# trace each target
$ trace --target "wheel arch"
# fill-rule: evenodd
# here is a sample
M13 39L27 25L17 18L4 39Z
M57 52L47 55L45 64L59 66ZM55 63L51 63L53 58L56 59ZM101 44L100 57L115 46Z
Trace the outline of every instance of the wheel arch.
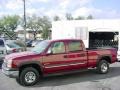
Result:
M41 75L42 75L43 69L41 64L39 63L41 62L37 62L33 61L35 62L27 62L21 63L18 67L19 71L19 75L23 69L28 67L32 67L36 69L39 73Z
M112 60L110 55L103 55L105 56L100 56L98 59L98 63L102 60L106 60L107 62L112 63Z

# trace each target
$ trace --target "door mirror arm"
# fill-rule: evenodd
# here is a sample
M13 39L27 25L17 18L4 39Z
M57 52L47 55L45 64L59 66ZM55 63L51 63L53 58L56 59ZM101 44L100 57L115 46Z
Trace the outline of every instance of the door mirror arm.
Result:
M48 55L52 55L53 54L52 50L48 50L46 54L48 57Z

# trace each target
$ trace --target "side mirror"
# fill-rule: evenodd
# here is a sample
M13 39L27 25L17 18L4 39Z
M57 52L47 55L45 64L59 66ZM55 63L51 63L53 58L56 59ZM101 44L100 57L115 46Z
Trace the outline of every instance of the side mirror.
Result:
M47 52L47 55L53 54L51 49L50 48Z

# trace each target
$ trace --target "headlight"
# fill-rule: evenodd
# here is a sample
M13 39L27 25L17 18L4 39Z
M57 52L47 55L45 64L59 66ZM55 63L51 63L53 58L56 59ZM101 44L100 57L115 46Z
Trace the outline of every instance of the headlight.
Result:
M4 62L8 68L11 68L12 66L12 60L4 60Z
M12 60L8 60L7 67L11 68L12 66Z

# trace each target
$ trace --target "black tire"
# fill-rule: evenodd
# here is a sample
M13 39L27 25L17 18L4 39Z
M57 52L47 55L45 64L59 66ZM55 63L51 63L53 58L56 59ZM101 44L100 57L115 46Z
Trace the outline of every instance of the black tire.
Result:
M109 63L105 60L101 60L98 64L96 69L98 73L103 74L104 74L108 73L109 69Z
M20 73L19 78L17 78L19 83L24 86L32 86L37 83L40 77L39 73L35 68L31 67L26 67L28 68L24 68ZM31 75L31 76L30 77L30 75Z

